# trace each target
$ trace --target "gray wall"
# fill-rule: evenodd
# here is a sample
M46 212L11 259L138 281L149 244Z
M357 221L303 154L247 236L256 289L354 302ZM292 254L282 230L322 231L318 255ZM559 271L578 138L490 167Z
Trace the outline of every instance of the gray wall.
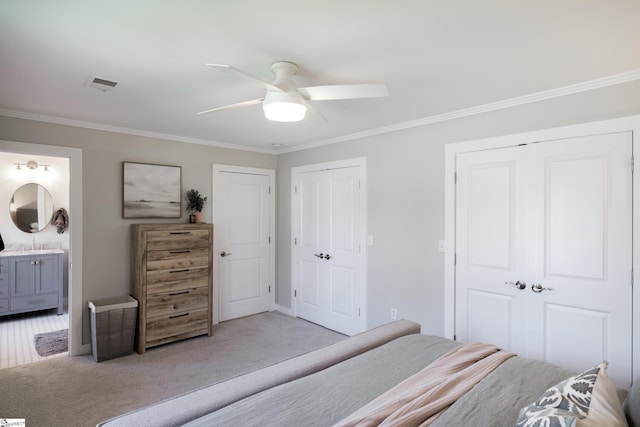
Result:
M446 144L612 118L640 114L640 82L623 85L429 125L363 139L278 155L278 276L277 303L287 307L291 306L291 213L290 207L291 167L349 158L366 157L368 176L368 234L374 237L374 245L368 248L368 271L367 326L372 327L390 321L390 307L398 308L398 317L421 322L423 332L440 335L444 333L444 254L438 251L438 240L444 239L444 148Z
M182 167L182 192L195 187L210 197L212 189L212 164L216 163L275 169L277 156L272 155L183 143L27 120L0 116L0 140L24 142L81 148L83 153L83 278L82 282L83 308L89 300L125 295L129 293L130 255L130 238L129 225L135 222L188 222L185 212L180 220L122 219L122 161L175 165ZM90 343L89 311L85 310L83 320L83 343ZM211 206L207 205L203 213L203 221L211 222ZM73 212L69 212L71 226L73 226Z
M368 173L368 233L374 236L374 245L368 248L368 327L388 322L391 306L398 308L399 317L420 322L425 333L442 334L444 326L443 302L444 284L443 254L438 251L438 241L444 237L444 146L450 143L632 115L640 114L640 81L564 97L323 147L274 155L196 145L0 116L0 140L27 142L81 148L83 152L83 256L83 305L87 300L120 295L129 291L129 224L135 221L121 219L121 161L132 161L182 166L183 190L197 188L207 195L211 194L211 164L216 163L277 169L278 188L277 223L277 276L276 303L284 307L291 307L290 244L291 240L290 195L291 167L356 157L366 157ZM84 343L88 343L89 331L88 317L86 312L83 324ZM204 212L205 221L211 217L209 205Z

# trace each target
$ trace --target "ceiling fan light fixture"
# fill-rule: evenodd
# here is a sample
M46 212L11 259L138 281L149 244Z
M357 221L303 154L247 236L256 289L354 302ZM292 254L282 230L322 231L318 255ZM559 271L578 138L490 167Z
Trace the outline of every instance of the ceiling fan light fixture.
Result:
M352 84L315 86L298 88L292 79L298 70L298 66L294 63L287 61L277 61L272 64L271 70L275 75L275 80L271 83L246 73L229 65L219 64L207 64L208 66L233 73L267 89L264 98L255 99L223 106L199 112L197 114L203 114L231 110L255 105L262 103L265 116L268 120L282 122L295 122L304 120L307 108L311 108L315 114L327 121L325 117L315 109L308 101L316 101L368 98L388 96L388 90L384 84Z
M282 122L294 122L303 120L307 109L305 105L297 102L272 102L270 103L263 103L263 107L265 116L268 120Z

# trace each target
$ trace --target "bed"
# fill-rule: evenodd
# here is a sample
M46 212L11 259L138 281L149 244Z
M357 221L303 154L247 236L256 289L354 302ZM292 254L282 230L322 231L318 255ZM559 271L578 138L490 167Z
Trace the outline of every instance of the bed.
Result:
M418 373L446 354L460 348L460 343L440 337L420 334L420 325L404 320L384 325L340 342L246 374L184 394L103 422L99 426L217 426L330 426L343 421L383 393ZM520 409L527 407L538 416L549 408L538 406L547 391L545 401L549 401L549 389L557 397L559 389L552 386L573 383L567 379L576 379L576 373L545 362L515 356L509 357L437 416L432 426L497 426L534 425ZM629 393L609 387L608 391L603 393L607 370L603 367L592 377L596 383L588 416L578 419L589 421L594 413L605 418L595 419L599 424L576 424L581 425L600 425L611 417L626 418L631 426L640 426L640 392L633 387ZM601 397L608 397L603 411Z

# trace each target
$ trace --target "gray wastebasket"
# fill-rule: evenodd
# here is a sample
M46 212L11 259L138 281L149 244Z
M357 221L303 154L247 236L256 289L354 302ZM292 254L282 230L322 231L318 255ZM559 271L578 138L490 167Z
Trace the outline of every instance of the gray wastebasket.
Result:
M91 339L93 359L97 362L112 359L133 353L134 340L136 327L138 301L130 296L89 301L88 305L91 312Z

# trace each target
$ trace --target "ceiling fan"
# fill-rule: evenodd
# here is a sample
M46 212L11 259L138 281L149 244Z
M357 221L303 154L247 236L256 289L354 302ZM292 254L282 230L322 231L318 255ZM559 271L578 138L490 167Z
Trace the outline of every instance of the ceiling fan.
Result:
M259 78L250 75L229 65L217 64L205 64L211 67L232 73L248 80L266 89L264 97L219 107L199 112L198 115L240 108L262 104L266 118L273 121L288 122L300 121L304 118L307 108L314 109L309 101L337 100L362 98L383 97L389 96L385 84L358 84L316 86L297 88L292 79L299 67L294 63L286 61L278 61L271 64L271 69L275 76L274 81L270 83Z

